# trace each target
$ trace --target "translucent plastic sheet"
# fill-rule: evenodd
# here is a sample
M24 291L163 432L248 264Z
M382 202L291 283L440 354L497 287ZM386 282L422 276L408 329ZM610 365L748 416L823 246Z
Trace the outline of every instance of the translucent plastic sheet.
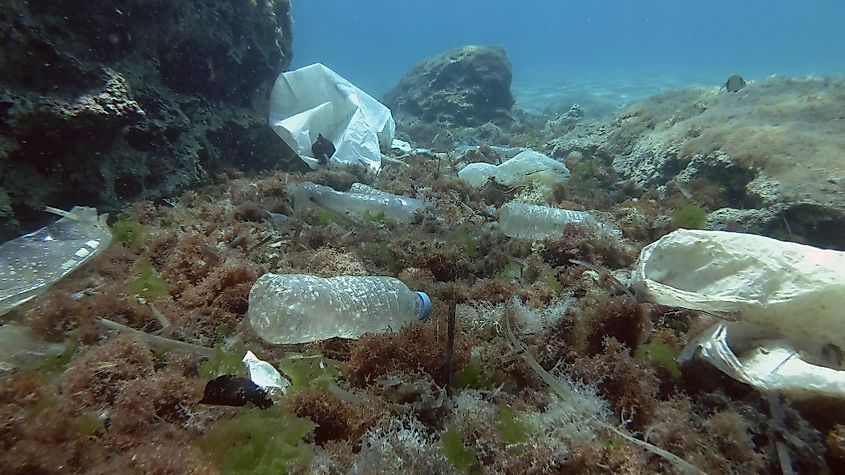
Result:
M110 243L111 233L106 222L107 214L98 216L95 208L76 206L69 212L50 208L47 210L63 217L59 220L43 228L0 245L0 315L5 314L17 306L35 297L46 290L53 284L90 260Z

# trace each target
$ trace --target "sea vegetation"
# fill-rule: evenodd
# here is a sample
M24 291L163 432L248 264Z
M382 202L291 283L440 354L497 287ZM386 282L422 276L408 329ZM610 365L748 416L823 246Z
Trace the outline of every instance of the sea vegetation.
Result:
M626 276L642 247L675 227L701 227L701 214L725 196L693 186L690 205L665 189L641 190L619 181L606 157L587 151L563 159L573 165L573 184L541 190L546 204L593 211L620 228L622 236L588 225L570 225L552 239L532 243L502 236L483 194L456 178L461 156L414 154L402 158L410 167L388 162L377 176L346 168L301 172L274 171L248 177L235 170L221 174L215 182L163 203L146 201L130 205L113 227L116 242L95 260L9 315L46 341L67 344L61 356L0 374L0 464L6 473L84 473L666 473L766 473L781 470L775 443L786 443L797 472L830 473L845 465L845 415L785 400L783 424L772 422L766 398L705 364L678 365L678 353L714 316L639 302L625 287ZM354 340L331 340L285 347L265 343L253 332L246 317L250 286L264 272L334 275L390 275L432 296L433 308L429 319ZM362 222L349 222L328 214L294 214L284 184L307 180L345 190L358 180L385 191L426 199L432 204L407 224L368 213ZM273 365L292 382L285 395L272 394L272 408L234 407L201 403L207 382L222 375L247 376L241 359L248 349ZM549 140L526 127L510 140L545 144ZM290 227L278 229L268 213L290 214ZM495 162L494 149L477 152ZM162 345L162 341L188 343L184 346Z
M671 213L671 226L676 229L680 228L689 229L703 229L707 223L707 211L702 207L694 203L686 203Z
M116 242L123 244L129 247L135 247L139 245L147 235L147 231L139 222L126 218L125 216L121 216L111 227L113 238Z
M137 265L138 273L138 277L130 283L130 292L134 295L141 297L147 300L153 300L161 298L169 294L166 282L159 277L150 263L145 261L140 261Z
M275 406L269 409L246 408L233 418L218 423L197 440L197 444L209 458L215 462L221 473L237 475L258 474L283 474L290 473L297 467L305 467L313 456L312 448L302 440L317 427L311 420L294 416L281 406Z

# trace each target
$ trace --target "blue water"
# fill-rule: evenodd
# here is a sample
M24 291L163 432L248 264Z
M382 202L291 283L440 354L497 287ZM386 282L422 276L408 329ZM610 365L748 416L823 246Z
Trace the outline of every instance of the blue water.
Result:
M556 87L584 85L594 91L618 96L646 94L656 89L678 87L692 83L718 85L734 72L751 79L761 79L772 74L793 76L845 74L845 34L841 24L845 18L845 0L761 0L739 1L713 0L527 0L522 2L497 0L441 0L421 1L399 0L291 0L294 23L294 68L316 62L322 62L378 98L396 84L405 72L421 59L455 47L470 44L502 44L508 49L513 68L516 98Z

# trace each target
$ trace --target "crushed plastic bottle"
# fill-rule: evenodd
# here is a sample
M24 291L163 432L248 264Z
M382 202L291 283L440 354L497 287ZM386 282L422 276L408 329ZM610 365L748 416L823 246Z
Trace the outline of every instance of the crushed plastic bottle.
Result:
M416 199L384 192L360 183L353 184L349 192L339 192L329 187L308 182L288 184L287 190L294 197L294 207L298 211L312 207L313 202L339 213L347 215L362 216L368 213L373 216L381 214L388 218L398 221L409 221L417 211L423 208L424 202Z
M560 235L567 224L595 221L594 217L591 213L516 202L508 202L500 208L499 227L506 236L526 239L541 240Z
M460 179L477 188L484 186L491 178L500 184L508 186L525 185L533 183L538 183L551 186L555 184L566 183L570 178L570 172L564 164L538 152L528 149L522 151L512 158L497 166L482 162L469 164L459 171L458 175Z
M263 275L254 283L249 294L248 317L253 328L262 339L275 344L298 344L336 337L347 338L357 338L368 332L383 332L391 328L397 329L407 322L426 318L430 312L431 302L427 294L410 290L397 278L378 276L343 276L327 278L301 274L268 274Z
M59 220L34 232L24 235L0 245L0 316L47 290L50 286L87 262L108 246L111 240L111 233L106 222L108 214L98 215L95 208L77 206L69 211L47 208L49 212L63 216Z

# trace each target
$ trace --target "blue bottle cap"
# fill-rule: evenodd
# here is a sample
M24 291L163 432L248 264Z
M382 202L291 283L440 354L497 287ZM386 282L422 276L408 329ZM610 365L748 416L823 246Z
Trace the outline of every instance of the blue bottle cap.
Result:
M417 298L416 312L420 320L423 320L427 318L431 311L431 299L426 293L421 291L416 291Z

